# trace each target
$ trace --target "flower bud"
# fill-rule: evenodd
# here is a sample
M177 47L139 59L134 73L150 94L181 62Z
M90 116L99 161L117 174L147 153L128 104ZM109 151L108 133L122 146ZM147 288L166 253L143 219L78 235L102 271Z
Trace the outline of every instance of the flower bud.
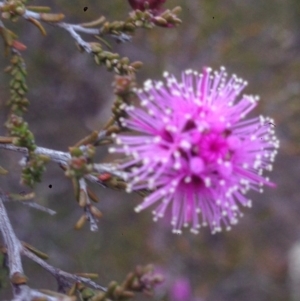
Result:
M128 0L128 1L130 5L133 9L138 10L136 9L143 11L146 9L156 10L160 9L162 5L166 0Z

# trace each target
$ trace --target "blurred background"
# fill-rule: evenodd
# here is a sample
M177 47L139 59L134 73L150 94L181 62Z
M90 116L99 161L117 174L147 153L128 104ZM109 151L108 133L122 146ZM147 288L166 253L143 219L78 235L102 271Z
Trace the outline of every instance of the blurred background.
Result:
M144 66L136 77L140 86L147 78L160 79L164 69L179 76L181 71L188 68L199 70L204 66L218 68L222 65L226 66L228 74L234 73L250 82L244 93L260 95L261 99L255 113L274 117L276 124L276 129L281 145L270 179L278 184L276 189L267 188L263 194L252 193L253 208L243 210L245 217L230 231L211 236L209 229L204 229L196 236L187 232L180 236L173 235L170 228L163 223L153 223L150 210L137 214L132 210L142 199L138 196L90 185L101 199L98 207L104 214L97 233L91 233L87 226L79 232L73 230L74 224L82 213L74 198L71 183L56 164L50 163L41 183L36 186L36 201L58 212L54 217L15 203L6 205L14 227L20 239L33 245L50 255L49 263L67 271L74 272L86 271L99 273L99 283L104 286L112 279L122 281L126 274L138 264L153 263L166 277L166 281L157 291L155 300L178 301L260 301L300 300L300 129L300 0L266 0L262 1L244 0L168 0L164 6L169 9L179 5L183 8L181 15L183 24L177 28L168 29L140 30L130 43L120 44L111 41L114 50L131 59L144 61ZM38 145L64 151L92 130L100 128L107 121L114 98L111 86L113 75L104 68L95 65L91 56L78 52L73 39L62 29L45 25L48 35L43 38L37 28L23 20L11 26L19 35L19 40L28 46L23 55L27 64L30 107L26 117ZM126 0L31 0L30 5L50 5L54 11L66 14L66 22L77 23L89 21L103 14L110 20L124 19L130 10ZM0 178L0 185L3 190L17 193L30 190L20 185L20 155L0 150L0 165L10 170L10 175ZM29 284L35 288L56 288L55 280L34 263L24 260L25 271L30 280ZM7 115L7 109L4 104L8 97L8 76L0 72L0 120L3 125ZM100 148L96 158L100 162L111 160L106 148ZM11 297L10 288L8 284L6 289L0 291L0 300ZM2 55L0 62L1 71L9 62ZM86 41L91 41L92 37L82 35ZM5 135L6 131L2 127L0 135ZM145 300L144 295L137 300Z

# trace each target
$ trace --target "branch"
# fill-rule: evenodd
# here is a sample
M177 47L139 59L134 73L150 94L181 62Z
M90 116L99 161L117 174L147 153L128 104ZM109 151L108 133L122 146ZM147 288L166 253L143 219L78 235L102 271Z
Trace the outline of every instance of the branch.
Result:
M8 193L7 192L6 197L3 201L16 201L26 206L28 206L37 210L42 211L51 215L55 215L56 213L54 210L50 209L39 204L33 201L29 201L35 197L35 194L33 193L29 193L25 194L21 193L17 194Z
M80 32L91 35L99 35L100 33L99 29L97 28L86 28L81 25L65 23L66 22L54 22L56 23L51 23L51 25L63 28L64 29L69 32L70 35L75 39L78 44L82 46L87 53L91 53L92 49L89 43L85 42L77 32ZM22 17L28 20L31 18L36 19L34 20L44 21L40 13L33 12L27 9L26 9L24 15L23 13ZM118 41L121 42L131 41L131 37L128 35L123 33L122 34L121 36L115 35L110 35ZM4 5L4 3L0 1L0 7Z
M18 273L23 274L23 270L20 253L22 246L18 239L17 238L13 230L7 214L4 206L3 201L6 198L4 194L0 190L0 230L2 234L7 250L8 256L8 264L10 273L10 277Z
M35 151L33 151L37 154L44 155L49 157L51 161L61 164L62 166L66 166L71 158L70 154L66 152L59 151L41 147L37 147ZM102 163L100 164L94 164L94 170L100 173L102 172L106 172L125 180L126 178L126 173L118 171L114 166L113 164L106 163ZM8 144L0 143L0 149L4 149L13 151L21 153L25 155L25 156L29 154L27 149L23 147L19 147L12 144ZM89 174L85 176L86 179L92 182L99 184L101 184L101 183L97 177Z
M89 28L91 29L85 28L83 28L83 27L79 25L75 25L64 23L60 23L56 25L62 28L69 32L70 34L76 41L80 46L82 46L87 53L91 53L92 51L92 49L90 43L84 41L81 37L76 31L80 31L85 33L95 35L99 34L99 30L97 29Z
M74 283L82 283L94 289L100 290L106 292L105 288L89 279L68 273L61 270L50 265L23 246L15 234L12 227L3 203L6 197L0 190L0 229L6 246L8 258L8 265L10 273L10 277L13 287L14 293L14 297L13 301L30 301L38 297L42 297L47 301L63 301L73 300L72 298L62 295L57 297L53 296L53 297L38 291L32 289L26 285L26 278L24 274L21 259L21 254L25 256L38 264L53 275L56 279L58 283L60 291L65 291L65 289L70 287ZM21 282L17 281L21 279Z
M94 289L99 290L104 292L107 290L104 287L87 278L81 277L80 276L68 273L57 268L52 266L31 252L26 248L22 246L22 255L23 255L40 265L43 268L53 275L56 279L58 283L59 287L59 291L65 291L65 289L69 288L72 284L77 282L82 283Z
M44 293L37 290L31 289L29 286L25 285L20 285L18 288L18 296L16 296L11 300L14 301L31 301L35 300L52 301L74 301L74 298L63 295L57 294L57 296L48 296L50 295Z
M95 206L91 205L91 201L88 194L87 190L87 186L85 181L84 179L80 179L79 181L79 185L80 189L84 195L85 204L83 204L83 206L88 222L89 220L90 226L90 230L93 232L98 231L97 219L95 215L94 215L91 210Z
M3 202L6 198L4 194L0 190L0 230L2 234L7 251L8 263L9 270L10 274L10 278L12 283L14 295L13 301L30 301L36 298L43 298L47 301L71 301L72 299L68 297L54 297L48 296L36 290L32 289L26 285L26 278L23 274L23 269L21 259L21 252L23 252L25 248L22 245L16 236L14 232L10 222L5 208ZM18 279L20 279L24 280L20 283L17 283Z

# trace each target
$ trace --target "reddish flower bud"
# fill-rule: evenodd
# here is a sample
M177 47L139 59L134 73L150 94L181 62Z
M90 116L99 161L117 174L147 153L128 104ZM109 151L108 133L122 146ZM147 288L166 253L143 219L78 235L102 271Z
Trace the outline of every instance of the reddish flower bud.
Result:
M16 49L20 51L23 51L27 49L27 46L20 42L21 41L15 40L14 39L12 46Z
M111 178L111 174L107 173L103 173L99 175L98 174L98 179L101 181L106 181L110 179Z
M160 9L162 5L166 0L128 0L129 3L133 9L138 9L142 11L144 11L147 7L152 10L158 10Z

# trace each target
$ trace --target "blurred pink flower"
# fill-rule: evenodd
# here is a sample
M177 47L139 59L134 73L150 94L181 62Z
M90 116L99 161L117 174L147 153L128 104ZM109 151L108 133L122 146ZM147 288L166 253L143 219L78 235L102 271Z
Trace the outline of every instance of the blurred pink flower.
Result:
M148 6L148 8L152 10L156 10L160 9L162 5L166 0L128 0L128 1L130 5L133 9L138 9L142 11Z
M183 278L178 278L175 280L170 288L170 301L191 301L192 299L192 291L190 283L188 279L181 277Z
M155 220L164 216L167 208L171 207L171 222L174 233L181 233L181 227L191 225L192 233L198 233L200 227L208 225L213 233L220 231L223 224L228 231L242 214L239 206L251 207L251 201L244 196L249 189L262 192L262 185L275 186L269 179L262 176L263 170L271 170L279 143L274 134L272 119L261 116L242 121L245 116L257 106L258 96L244 95L238 100L239 95L247 83L234 75L228 79L224 68L217 72L212 73L210 68L205 68L202 74L189 70L182 74L182 80L178 81L174 76L165 73L166 83L147 81L142 89L136 91L141 100L141 104L145 109L128 105L124 108L129 118L120 119L123 126L139 134L123 134L115 135L116 143L122 146L118 148L110 148L110 152L118 152L131 156L129 160L118 168L128 170L128 191L146 189L152 191L136 209L137 213L157 203L157 207L153 212Z

